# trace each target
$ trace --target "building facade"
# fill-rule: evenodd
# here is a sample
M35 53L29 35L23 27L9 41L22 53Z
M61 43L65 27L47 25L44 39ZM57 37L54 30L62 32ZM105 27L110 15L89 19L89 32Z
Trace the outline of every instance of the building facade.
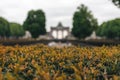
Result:
M57 26L51 27L51 28L50 32L47 32L46 35L40 35L38 38L38 40L42 39L51 40L55 39L59 40L64 39L72 40L76 40L76 38L71 34L70 29L69 27L65 26L64 27L60 21Z
M51 27L51 31L50 32L54 39L66 39L66 37L70 34L70 30L69 27L67 27L63 26L61 22L60 21L56 27Z

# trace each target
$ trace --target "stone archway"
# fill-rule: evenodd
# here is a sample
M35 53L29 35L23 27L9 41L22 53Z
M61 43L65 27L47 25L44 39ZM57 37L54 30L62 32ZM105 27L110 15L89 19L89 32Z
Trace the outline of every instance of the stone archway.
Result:
M65 27L60 23L56 26L58 27L51 27L51 33L54 39L65 39L66 37L67 35L68 37L69 31L69 27Z

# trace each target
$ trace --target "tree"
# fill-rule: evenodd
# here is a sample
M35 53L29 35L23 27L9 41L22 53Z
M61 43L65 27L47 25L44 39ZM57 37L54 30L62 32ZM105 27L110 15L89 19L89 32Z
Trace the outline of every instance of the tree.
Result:
M120 19L116 19L112 20L105 22L102 24L101 25L97 30L96 33L97 31L97 35L103 37L104 36L109 39L113 39L117 38L120 39Z
M120 7L120 0L112 0L112 1L116 6Z
M30 11L29 12L27 18L24 23L23 25L24 29L30 31L31 34L33 38L36 38L40 35L44 35L46 33L45 24L46 21L44 12L42 10L38 10L36 11L32 10Z
M24 35L25 33L24 29L22 28L24 27L17 23L9 23L10 25L10 36L17 38Z
M84 38L88 36L92 33L92 31L96 29L98 25L97 20L98 19L95 19L91 13L91 11L88 11L88 8L82 4L79 8L78 6L78 11L75 12L73 18L73 23L72 34L76 37L80 39L80 38Z
M9 37L10 32L9 27L9 22L5 19L1 17L0 18L0 36L3 37Z

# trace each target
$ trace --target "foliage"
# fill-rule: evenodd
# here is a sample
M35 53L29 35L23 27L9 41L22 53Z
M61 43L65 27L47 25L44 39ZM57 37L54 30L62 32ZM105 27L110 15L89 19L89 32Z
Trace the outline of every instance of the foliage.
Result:
M10 35L13 37L19 37L24 35L25 33L24 29L23 28L20 24L16 23L9 23L10 25Z
M42 10L38 10L36 11L32 10L30 11L29 12L27 18L24 23L23 25L26 31L27 30L31 32L29 33L31 33L33 38L37 38L39 35L42 35L46 33L45 24L46 21L44 12Z
M8 37L10 33L9 26L9 24L7 20L1 17L0 18L0 36L3 37Z
M112 0L112 1L116 6L120 7L120 0Z
M0 76L1 80L108 80L106 76L113 75L111 76L115 79L112 80L119 80L120 72L120 46L113 46L109 47L105 46L101 47L76 47L72 46L70 47L58 48L50 47L43 45L35 45L25 46L21 46L15 45L17 46L0 46Z
M106 36L106 37L111 39L116 38L120 38L120 19L114 19L116 20L111 20L103 23L98 29L97 31L97 35L102 36Z
M76 37L80 39L80 38L84 38L88 36L92 33L92 31L96 29L98 25L97 22L97 21L93 16L91 13L91 11L88 11L88 8L82 4L79 8L78 6L78 11L75 12L73 18L73 23L72 34Z

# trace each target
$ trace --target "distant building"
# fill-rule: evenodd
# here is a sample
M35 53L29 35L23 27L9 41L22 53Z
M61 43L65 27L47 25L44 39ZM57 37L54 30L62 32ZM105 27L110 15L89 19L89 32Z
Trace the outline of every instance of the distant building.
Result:
M97 36L95 31L93 31L91 35L85 38L85 40L89 40L94 39L92 40L99 39L103 39L101 37Z
M61 22L59 22L57 26L53 27L52 26L50 32L48 32L44 35L40 35L37 39L38 40L46 40L59 39L63 39L72 40L76 40L77 38L72 35L69 27L67 26L63 26ZM89 36L85 38L85 40L96 39L103 39L101 37L97 36L96 35L95 31L93 31L93 33ZM28 31L26 31L24 37L23 35L22 39L32 39L31 33Z
M54 39L64 39L70 34L70 30L69 27L67 27L63 26L61 22L60 21L56 27L51 27L51 31L50 32Z
M38 40L43 39L49 40L52 39L70 39L68 40L73 39L71 40L76 39L72 34L71 35L70 28L69 27L63 26L61 22L59 22L57 26L53 27L52 26L50 32L47 32L46 35L41 35L37 38Z
M25 35L21 38L26 39L31 39L32 37L31 33L29 31L25 31Z
M48 32L44 35L40 35L37 39L38 40L49 40L53 39L53 37L50 32Z

